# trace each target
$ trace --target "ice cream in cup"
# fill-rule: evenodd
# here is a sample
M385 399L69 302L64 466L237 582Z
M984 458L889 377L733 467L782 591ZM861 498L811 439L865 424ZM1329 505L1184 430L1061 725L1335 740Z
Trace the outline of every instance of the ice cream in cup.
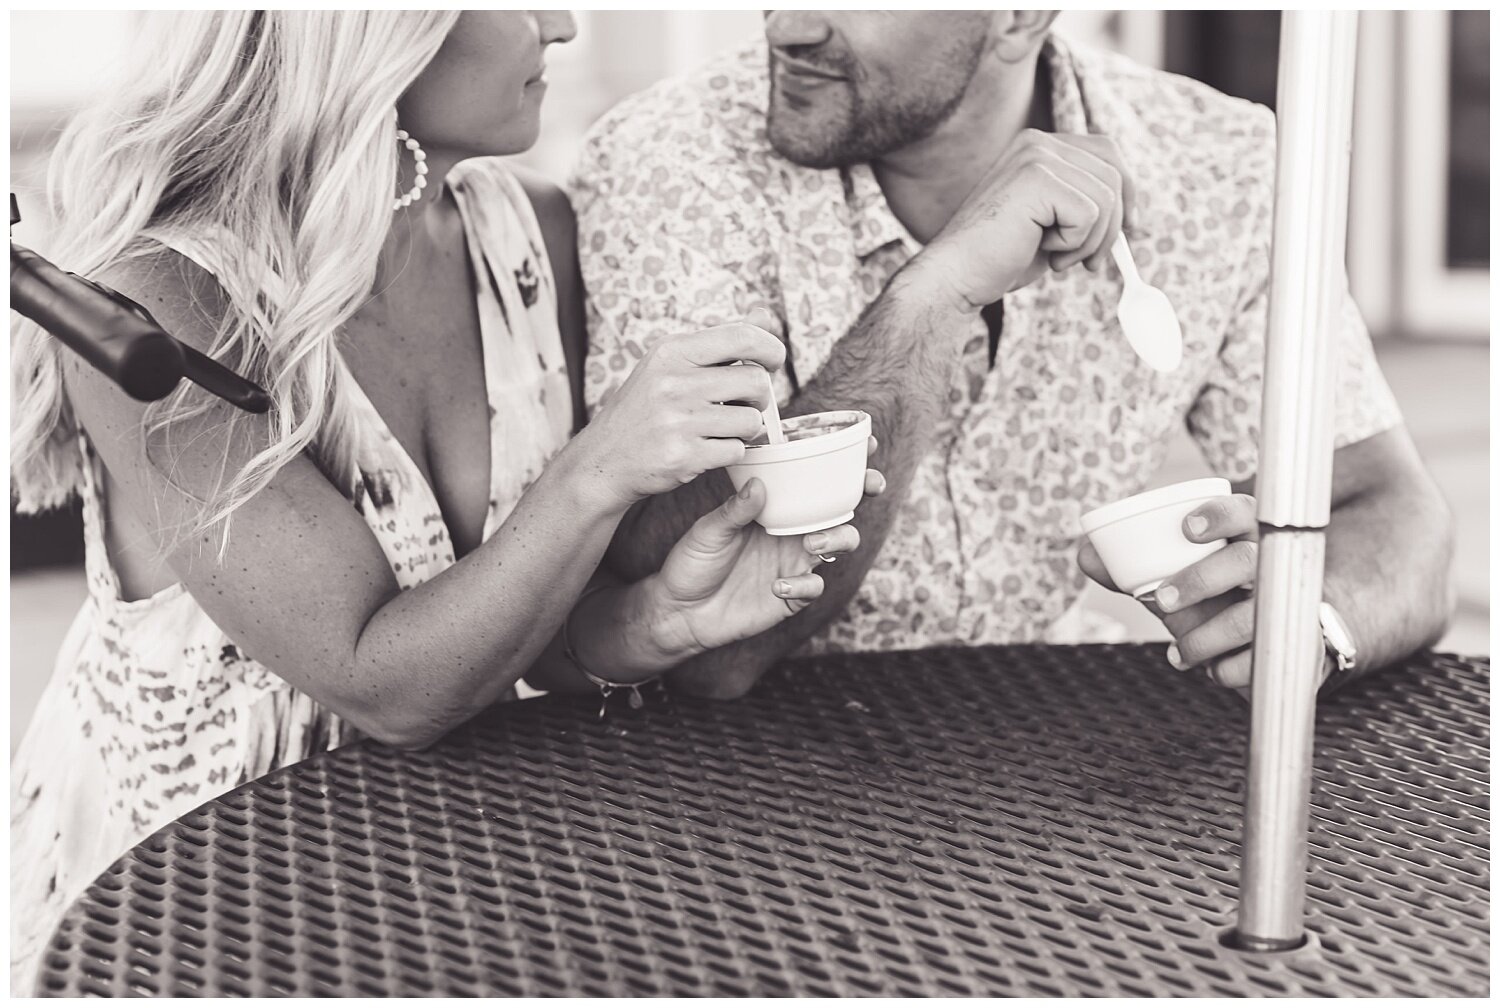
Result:
M1184 482L1148 491L1085 513L1081 519L1082 528L1118 589L1140 599L1155 591L1162 582L1227 545L1224 539L1198 544L1188 539L1182 527L1185 520L1203 501L1232 494L1231 484L1223 478L1207 478Z
M770 534L790 536L828 529L850 521L863 496L871 423L869 414L856 410L820 412L781 420L786 442L774 444L759 441L748 445L743 460L727 469L737 491L753 478L761 479L766 491L766 503L756 521Z

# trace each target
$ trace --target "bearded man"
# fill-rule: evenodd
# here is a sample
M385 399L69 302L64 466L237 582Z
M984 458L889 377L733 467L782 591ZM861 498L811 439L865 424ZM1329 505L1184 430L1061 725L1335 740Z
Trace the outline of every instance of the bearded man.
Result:
M1078 525L1085 510L1140 492L1158 473L1172 432L1186 425L1214 472L1233 481L1236 494L1206 503L1184 522L1186 536L1233 544L1165 582L1151 604L1174 636L1166 659L1234 688L1248 686L1256 556L1254 499L1275 167L1273 114L1195 82L1072 44L1052 30L1053 12L768 12L764 39L625 101L593 127L572 183L591 329L586 398L596 409L660 336L745 318L784 336L789 364L776 377L782 416L855 408L872 414L887 492L860 507L861 551L821 570L826 586L822 599L769 633L700 658L675 672L675 686L717 697L739 695L786 653L1085 639L1090 633L1080 601L1087 575L1113 588ZM1335 341L1336 448L1325 598L1355 646L1357 670L1381 666L1439 638L1452 611L1450 515L1411 444L1353 301L1346 297ZM1176 371L1158 374L1134 356L1115 319L1122 283L1109 247L1123 230L1144 280L1166 291L1181 320L1185 355ZM671 495L644 502L623 525L610 557L631 578L651 571L694 518L727 493L727 478L715 472Z

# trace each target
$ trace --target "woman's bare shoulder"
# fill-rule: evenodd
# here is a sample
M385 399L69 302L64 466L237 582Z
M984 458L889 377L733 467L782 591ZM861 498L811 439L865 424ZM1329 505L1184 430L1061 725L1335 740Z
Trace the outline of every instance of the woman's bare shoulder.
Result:
M166 333L186 345L205 351L216 340L230 302L210 272L184 255L164 247L128 257L90 274L89 278L133 300L150 314ZM113 381L71 354L65 354L63 378L72 411L110 471L118 477L145 472L148 436L143 423L146 405L127 396ZM212 486L225 457L251 454L265 443L267 428L261 417L232 428L222 422L231 408L210 399L207 410L179 428L178 446L192 444L174 457L175 471L185 485Z
M182 342L201 350L211 343L230 307L229 299L213 274L190 258L169 247L158 245L149 250L117 261L92 274L89 278L133 300L152 315L165 331Z

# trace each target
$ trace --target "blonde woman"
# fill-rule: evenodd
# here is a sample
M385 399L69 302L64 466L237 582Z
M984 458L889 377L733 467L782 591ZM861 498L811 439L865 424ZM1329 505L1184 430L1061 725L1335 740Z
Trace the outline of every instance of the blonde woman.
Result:
M70 901L109 863L154 829L237 784L360 735L420 748L491 703L523 693L646 680L691 655L767 629L818 596L817 557L854 549L859 537L849 525L804 539L774 540L750 524L764 498L758 483L702 519L652 578L612 585L595 572L618 521L630 504L736 460L762 425L756 407L768 392L761 368L716 366L741 359L776 369L784 352L777 338L749 324L684 335L653 353L593 423L578 431L583 334L571 215L558 191L523 181L491 156L523 151L537 137L546 45L573 37L571 17L553 12L209 12L146 14L141 61L105 103L74 122L55 155L53 184L65 239L54 258L135 298L172 333L265 385L276 403L266 418L239 414L190 387L147 409L29 326L15 333L14 483L24 508L83 498L90 593L13 765L13 982L29 988L36 952Z

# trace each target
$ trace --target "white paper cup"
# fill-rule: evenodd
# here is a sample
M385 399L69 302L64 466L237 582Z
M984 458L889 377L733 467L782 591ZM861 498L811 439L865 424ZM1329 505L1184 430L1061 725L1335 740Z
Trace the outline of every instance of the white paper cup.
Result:
M740 489L752 478L759 478L766 487L766 503L756 521L771 535L798 535L831 528L849 521L863 497L871 419L864 411L848 410L825 412L784 419L781 427L789 440L779 444L759 443L748 445L743 462L727 467L735 489ZM832 428L826 432L806 436L806 432Z
M1118 588L1138 598L1155 591L1163 581L1226 546L1226 540L1221 539L1202 544L1190 541L1183 532L1183 522L1203 501L1232 494L1231 484L1223 478L1209 478L1184 482L1146 492L1087 512L1081 518L1082 527Z

